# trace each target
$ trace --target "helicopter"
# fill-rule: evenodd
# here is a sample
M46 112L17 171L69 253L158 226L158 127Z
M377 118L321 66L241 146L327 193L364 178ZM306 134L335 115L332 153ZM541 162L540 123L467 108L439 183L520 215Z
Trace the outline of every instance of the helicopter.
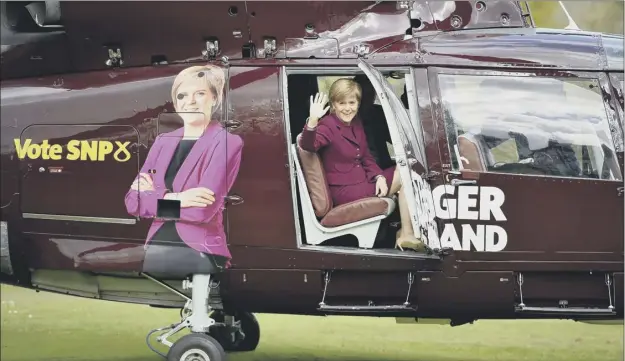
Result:
M553 30L536 27L527 2L505 0L429 1L272 2L268 1L178 2L2 2L1 127L1 283L73 296L180 309L180 321L149 332L147 347L170 361L227 359L227 352L254 351L260 342L260 328L254 313L395 317L397 322L469 324L479 319L568 319L586 322L624 319L623 114L623 36L579 30L576 26ZM364 91L360 114L374 161L398 168L414 234L425 242L425 250L396 249L396 235L401 223L397 198L375 196L340 205L333 204L320 154L302 149L298 140L306 126L311 96L328 92L333 81L343 78L357 80ZM149 337L157 333L167 355L152 347ZM185 328L192 332L174 341L169 338Z

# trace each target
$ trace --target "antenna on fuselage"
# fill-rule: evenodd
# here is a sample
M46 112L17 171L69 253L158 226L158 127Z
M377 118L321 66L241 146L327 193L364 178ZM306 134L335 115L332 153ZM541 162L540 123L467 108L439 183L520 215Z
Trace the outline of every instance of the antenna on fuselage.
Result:
M568 12L564 5L562 1L558 1L558 2L563 10L569 22L567 26L563 29L570 30L581 30L577 25L573 19Z

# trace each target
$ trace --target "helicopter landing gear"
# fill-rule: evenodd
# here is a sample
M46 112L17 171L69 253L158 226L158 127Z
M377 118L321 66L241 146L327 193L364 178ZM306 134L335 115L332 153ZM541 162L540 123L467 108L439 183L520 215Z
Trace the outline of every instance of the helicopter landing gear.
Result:
M180 323L156 330L152 331L148 336L155 332L169 329L171 330L158 337L157 341L169 347L169 351L166 356L155 350L148 344L151 349L167 359L167 361L226 361L226 353L220 342L210 335L211 330L216 323L214 319L209 316L211 309L209 305L210 285L211 276L207 274L194 274L191 282L187 280L183 281L183 289L192 289L192 297L188 300L181 313L182 319ZM186 327L190 328L192 333L184 336L173 343L167 339Z
M216 339L226 351L239 352L247 352L255 350L259 343L260 339L260 327L256 318L252 313L240 311L236 311L231 316L221 311L215 311L211 316L219 325L210 328L209 335Z
M181 338L171 347L167 357L167 361L221 361L226 360L226 355L224 350L214 338L205 334L192 333Z

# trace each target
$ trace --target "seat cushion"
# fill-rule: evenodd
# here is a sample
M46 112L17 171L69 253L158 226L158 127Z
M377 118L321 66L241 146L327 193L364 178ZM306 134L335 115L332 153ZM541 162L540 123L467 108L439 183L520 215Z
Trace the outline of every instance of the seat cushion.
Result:
M341 205L330 210L320 222L324 227L336 227L355 222L382 215L387 216L391 214L395 208L395 200L387 197L369 197Z

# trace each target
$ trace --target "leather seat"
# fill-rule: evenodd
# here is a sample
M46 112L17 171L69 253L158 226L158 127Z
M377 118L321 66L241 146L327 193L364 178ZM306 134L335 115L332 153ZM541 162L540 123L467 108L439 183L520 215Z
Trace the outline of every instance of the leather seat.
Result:
M465 133L457 137L458 151L460 156L466 159L466 161L460 160L464 169L477 172L486 172L488 163L487 159L487 155L480 141L480 137L481 136L469 133Z
M320 224L325 227L336 227L368 219L379 216L387 217L395 210L395 199L387 197L369 197L334 207L322 163L318 154L309 152L299 147L300 136L298 136L296 142L297 154L303 175L307 186L310 199L316 216L319 220Z

